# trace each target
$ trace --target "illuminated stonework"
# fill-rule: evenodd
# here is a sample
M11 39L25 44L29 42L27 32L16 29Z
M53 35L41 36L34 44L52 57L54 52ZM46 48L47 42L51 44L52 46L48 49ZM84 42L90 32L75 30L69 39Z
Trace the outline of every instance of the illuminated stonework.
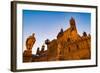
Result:
M83 36L80 36L78 33L76 26L75 19L72 17L70 20L70 27L64 31L62 30L64 29L61 29L57 36L57 39L52 40L50 41L49 39L45 40L45 44L47 45L47 50L44 50L45 46L43 44L42 49L41 51L38 47L37 49L37 53L35 55L31 53L31 52L33 45L35 42L36 41L34 37L34 43L33 40L29 40L32 42L29 42L29 44L26 44L27 49L28 50L24 51L23 61L26 62L31 62L46 61L54 61L58 60L56 61L61 60L77 60L86 59L90 59L91 57L91 38L90 33L88 36L86 32L83 32ZM30 53L26 55L25 56L25 52ZM27 48L30 46L28 45L31 44L30 48ZM30 58L26 56L30 55ZM25 59L26 58L28 59Z

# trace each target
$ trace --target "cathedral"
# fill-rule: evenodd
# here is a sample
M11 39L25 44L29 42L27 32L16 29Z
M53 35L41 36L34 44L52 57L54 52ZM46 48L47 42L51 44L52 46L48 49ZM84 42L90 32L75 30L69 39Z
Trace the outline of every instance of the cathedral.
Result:
M27 48L23 53L23 62L32 62L47 61L56 61L71 60L77 60L90 59L91 57L91 36L89 33L88 36L86 32L83 32L83 34L81 37L78 33L75 20L72 16L70 20L69 19L70 26L69 28L65 30L65 31L61 28L60 32L57 34L56 39L51 40L51 41L48 39L45 40L45 44L47 45L47 50L45 50L45 46L44 45L41 47L41 51L40 48L37 48L37 50L36 54L32 54L32 47L34 47L34 44L36 40L34 36L34 32L33 35L28 37L26 41L26 48Z

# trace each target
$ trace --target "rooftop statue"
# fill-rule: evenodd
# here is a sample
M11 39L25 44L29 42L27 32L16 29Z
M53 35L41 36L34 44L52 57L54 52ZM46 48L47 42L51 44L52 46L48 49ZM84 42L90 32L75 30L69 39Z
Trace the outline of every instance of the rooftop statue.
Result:
M26 60L30 61L32 57L32 48L35 43L36 40L34 34L35 36L34 32L32 35L27 38L26 43L26 49L23 54L24 58L28 58L26 59L24 59L24 61L28 61Z

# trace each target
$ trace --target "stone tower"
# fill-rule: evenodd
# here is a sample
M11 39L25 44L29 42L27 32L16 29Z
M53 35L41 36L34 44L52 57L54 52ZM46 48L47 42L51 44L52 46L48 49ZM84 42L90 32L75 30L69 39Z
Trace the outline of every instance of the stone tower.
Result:
M70 23L70 27L72 32L73 30L76 31L77 34L77 31L75 19L72 17L71 16Z

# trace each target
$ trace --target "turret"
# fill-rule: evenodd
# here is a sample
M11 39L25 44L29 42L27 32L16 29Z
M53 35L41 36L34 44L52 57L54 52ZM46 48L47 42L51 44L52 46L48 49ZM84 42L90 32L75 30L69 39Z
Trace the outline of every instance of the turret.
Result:
M58 32L57 38L61 38L59 37L63 36L63 32L64 32L62 28L61 29L59 33Z
M36 53L36 55L39 55L40 53L40 48L38 46Z
M87 33L85 32L83 32L83 36L86 37L87 35Z
M41 52L43 52L45 48L44 44L43 46L42 44Z
M45 42L46 45L50 44L50 40L48 39L46 39Z

